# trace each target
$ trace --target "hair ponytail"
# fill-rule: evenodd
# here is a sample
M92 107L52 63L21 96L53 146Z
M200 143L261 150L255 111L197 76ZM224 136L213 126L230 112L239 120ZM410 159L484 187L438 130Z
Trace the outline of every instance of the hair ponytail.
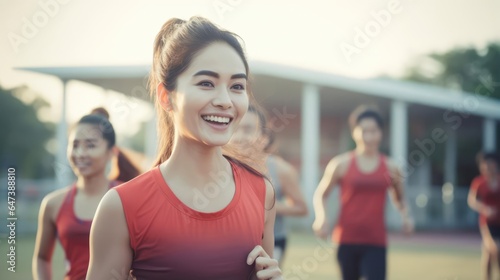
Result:
M116 164L113 165L113 169L117 171L111 174L116 174L110 179L116 180L122 182L126 182L136 177L141 173L139 169L122 150L118 148L118 153L116 159Z

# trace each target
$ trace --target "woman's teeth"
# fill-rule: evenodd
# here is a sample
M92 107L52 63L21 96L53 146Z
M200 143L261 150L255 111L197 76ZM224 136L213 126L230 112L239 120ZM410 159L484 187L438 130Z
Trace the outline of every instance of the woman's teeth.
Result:
M203 116L202 118L206 121L216 122L226 124L230 122L230 118L228 117L221 117L210 115L208 116Z

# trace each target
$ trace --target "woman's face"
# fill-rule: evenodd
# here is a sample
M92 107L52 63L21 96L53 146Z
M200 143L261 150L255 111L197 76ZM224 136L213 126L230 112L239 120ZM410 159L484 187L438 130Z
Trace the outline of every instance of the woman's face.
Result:
M210 146L221 146L226 144L230 139L248 108L248 103L246 70L242 60L234 49L227 44L217 42L209 45L200 51L193 59L190 66L177 78L177 87L169 96L176 132L179 137L203 143Z
M489 177L496 176L498 173L498 167L495 161L493 160L482 160L479 165L480 172L482 176Z
M255 112L248 111L243 117L240 122L235 132L232 137L230 142L242 148L251 148L255 149L259 152L263 152L265 141L264 136L262 132L260 124L260 120L258 116Z
M78 124L72 131L69 136L68 149L67 153L70 164L75 174L79 177L91 177L105 172L106 166L112 156L112 150L108 148L108 142L102 137L102 133L96 125L88 124Z
M355 127L352 133L353 138L357 146L362 146L368 149L373 150L378 150L382 139L382 132L379 126L376 121L372 118L362 118Z

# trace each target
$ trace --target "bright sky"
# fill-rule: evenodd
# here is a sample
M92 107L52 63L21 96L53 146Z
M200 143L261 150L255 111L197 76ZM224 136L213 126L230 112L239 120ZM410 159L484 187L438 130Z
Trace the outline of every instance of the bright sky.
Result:
M403 70L418 60L420 55L432 52L442 52L458 46L485 46L488 42L500 41L500 0L371 0L359 1L337 0L279 1L251 0L176 0L135 1L115 0L106 1L90 0L40 0L18 1L0 0L0 85L7 87L26 84L42 94L52 105L52 111L43 117L54 121L59 117L62 90L60 82L52 77L12 70L16 66L106 65L145 64L151 61L153 39L163 23L171 17L188 18L194 14L209 18L223 27L240 35L245 41L248 55L251 60L260 60L330 72L351 77L370 77L386 74L397 76L402 74ZM104 95L102 89L80 83L70 83L68 98L68 118L71 123L93 108L121 97L113 94ZM145 106L139 106L137 120L148 118L149 113ZM116 125L119 133L130 133L130 122ZM40 26L30 33L26 33L27 25L36 23ZM353 52L348 59L342 50L341 45ZM378 20L383 24L374 24L376 15L391 15ZM12 40L23 36L25 41L16 45ZM52 3L48 9L41 3ZM43 21L48 10L50 15Z

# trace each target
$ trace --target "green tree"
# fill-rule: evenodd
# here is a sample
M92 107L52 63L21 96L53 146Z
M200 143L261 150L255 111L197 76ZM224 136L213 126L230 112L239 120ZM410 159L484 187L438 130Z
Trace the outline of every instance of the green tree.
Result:
M418 82L430 84L477 94L491 98L500 99L500 43L490 43L484 49L468 48L458 48L442 53L434 53L428 55L408 69L407 73L402 79ZM477 171L474 160L476 154L481 148L481 137L462 137L458 139L459 163L457 175L457 181L459 185L468 185L473 177L477 175ZM436 173L443 173L442 167L444 160L444 146L436 146L436 152L431 158ZM497 128L497 139L500 139L500 130ZM440 182L442 178L435 181ZM440 126L441 124L433 124Z
M0 166L6 167L15 165L17 176L25 178L41 178L54 176L54 170L52 165L54 161L54 157L47 149L47 143L54 136L55 127L53 123L47 123L40 121L37 115L40 109L50 106L47 102L39 96L32 94L30 98L31 104L27 104L20 99L19 96L25 96L31 92L25 87L20 87L12 89L5 89L0 86L0 126L3 130L2 137L0 137Z
M441 54L434 53L427 56L429 62L432 64L435 71L431 71L420 63L410 68L404 79L419 82L427 83L449 88L453 88L472 93L479 93L485 96L500 99L500 43L490 43L485 49L479 50L475 48L457 48ZM483 89L479 90L480 86Z

